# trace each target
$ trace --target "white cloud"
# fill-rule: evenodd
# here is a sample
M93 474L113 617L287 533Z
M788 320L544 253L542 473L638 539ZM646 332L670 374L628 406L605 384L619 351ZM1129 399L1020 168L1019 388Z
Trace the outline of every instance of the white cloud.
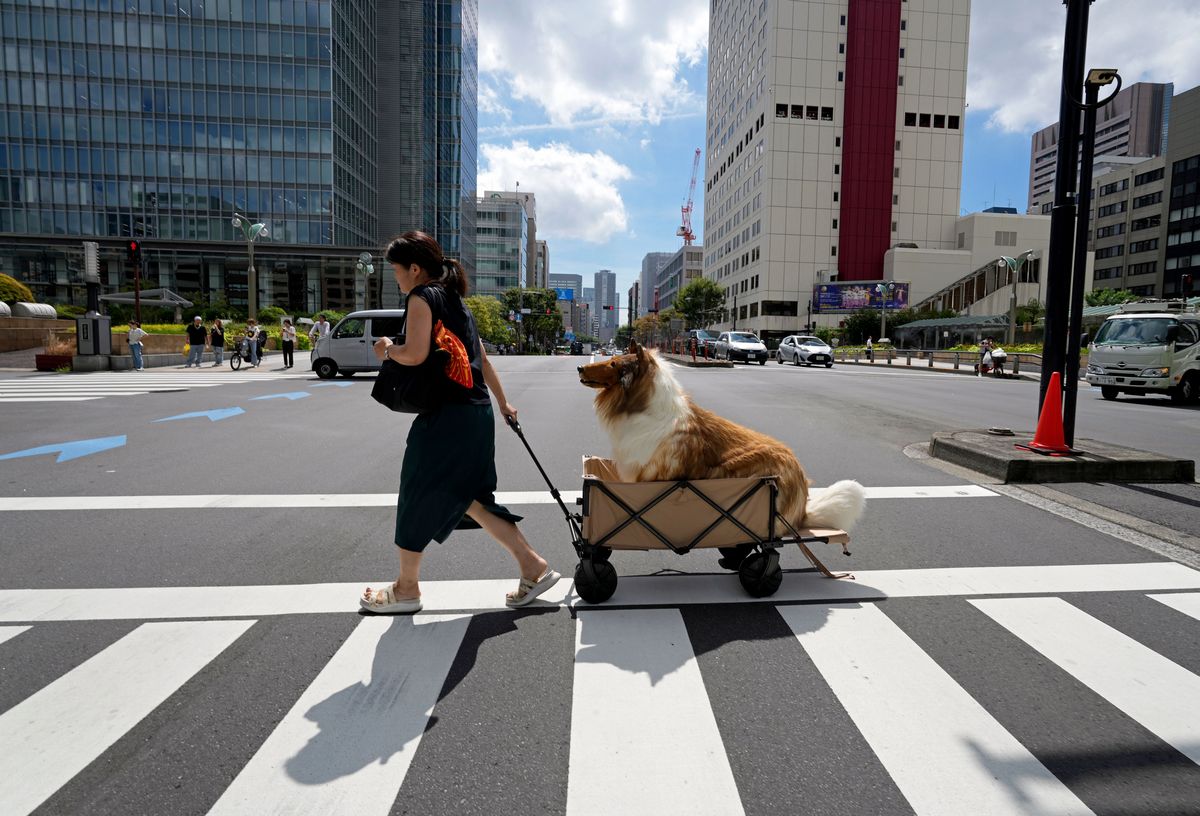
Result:
M501 102L500 93L491 85L481 81L478 88L478 107L481 112L496 114L510 121L513 113Z
M1065 30L1065 6L1044 0L976 0L972 5L967 101L973 109L991 111L989 125L1007 132L1028 133L1058 120L1063 43ZM1126 87L1138 81L1175 82L1176 93L1200 84L1200 50L1194 46L1200 30L1200 5L1193 0L1158 0L1150 4L1133 0L1099 0L1090 7L1087 67L1118 67Z
M699 63L708 47L708 4L706 0L657 0L653 4L632 0L597 0L590 2L527 0L482 0L480 11L480 72L505 83L514 99L528 100L542 108L552 123L566 124L581 116L657 122L663 115L691 108L704 109L703 90L698 96L681 77L681 67Z
M508 146L484 144L480 148L482 161L478 181L479 190L513 190L518 181L522 190L533 192L537 196L538 232L549 239L575 239L600 244L627 230L628 216L617 183L632 177L631 170L603 152L583 153L562 144L553 143L540 147L532 147L525 141L517 141Z

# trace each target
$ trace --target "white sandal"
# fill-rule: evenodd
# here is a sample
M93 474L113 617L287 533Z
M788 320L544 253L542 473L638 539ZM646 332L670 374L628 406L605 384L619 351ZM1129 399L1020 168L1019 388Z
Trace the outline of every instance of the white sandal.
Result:
M536 582L525 578L520 579L518 589L515 593L506 596L506 606L513 608L526 606L557 583L562 576L552 569L548 569Z
M360 598L360 607L364 610L376 614L413 614L422 610L422 603L420 597L403 599L396 599L393 585L390 584L380 589L367 589L371 596Z

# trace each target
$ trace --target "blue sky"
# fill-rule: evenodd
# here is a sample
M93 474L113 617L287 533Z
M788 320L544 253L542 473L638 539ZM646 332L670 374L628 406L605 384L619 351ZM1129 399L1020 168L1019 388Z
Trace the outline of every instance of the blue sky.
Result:
M537 193L539 236L549 240L552 272L583 275L587 287L598 269L615 270L622 303L647 251L675 251L682 243L675 235L687 190L695 148L704 146L708 0L554 0L480 0L479 189L521 189ZM964 213L995 205L1025 209L1030 133L1056 120L1065 11L1059 0L973 0L961 206ZM1200 4L1190 0L1099 0L1091 6L1090 66L1119 67L1127 85L1136 81L1175 82L1177 93L1200 82L1200 50L1193 45L1200 30ZM694 202L693 226L698 238L703 236L703 157Z

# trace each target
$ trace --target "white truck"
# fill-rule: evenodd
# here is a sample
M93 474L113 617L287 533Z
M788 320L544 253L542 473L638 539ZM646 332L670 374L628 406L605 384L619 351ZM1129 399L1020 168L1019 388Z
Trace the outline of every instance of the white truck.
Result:
M1194 403L1200 400L1200 316L1194 311L1184 311L1181 302L1144 302L1128 304L1104 322L1088 346L1087 383L1100 387L1104 400L1115 400L1119 394L1170 396L1177 403Z

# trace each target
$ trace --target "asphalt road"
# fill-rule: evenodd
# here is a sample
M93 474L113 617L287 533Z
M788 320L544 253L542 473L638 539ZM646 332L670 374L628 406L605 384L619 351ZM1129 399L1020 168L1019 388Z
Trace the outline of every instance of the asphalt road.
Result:
M817 486L852 477L869 488L868 508L847 557L831 546L817 551L832 569L853 570L856 581L817 578L799 552L784 551L785 583L778 598L751 604L710 553L614 553L621 583L608 609L585 612L562 588L538 609L519 614L495 609L515 570L507 555L481 532L462 532L429 549L422 568L429 614L408 622L362 618L356 613L356 587L393 577L392 506L409 420L370 401L370 377L324 383L304 372L203 370L37 377L0 372L0 395L94 400L0 403L0 456L66 443L124 437L122 444L57 463L55 452L0 460L0 755L23 745L25 760L1 760L0 812L242 812L269 804L299 812L491 813L518 807L524 812L971 813L992 812L1200 813L1200 720L1189 702L1200 688L1200 620L1196 620L1200 490L1194 485L1062 485L1036 492L995 485L923 457L934 431L999 426L1030 432L1036 420L1037 383L852 366L802 369L770 365L675 372L700 405L788 442ZM493 358L531 444L559 490L580 490L580 456L609 450L573 368L584 358ZM1086 388L1080 392L1076 435L1200 460L1200 410L1149 399L1107 402ZM575 562L566 523L517 437L497 426L499 484L532 544L569 578ZM117 659L133 674L111 690L119 724L93 734L78 685ZM158 689L131 690L160 664L180 666ZM69 750L44 737L69 723L87 733ZM134 381L160 389L153 393L121 394ZM228 418L169 418L212 410Z

